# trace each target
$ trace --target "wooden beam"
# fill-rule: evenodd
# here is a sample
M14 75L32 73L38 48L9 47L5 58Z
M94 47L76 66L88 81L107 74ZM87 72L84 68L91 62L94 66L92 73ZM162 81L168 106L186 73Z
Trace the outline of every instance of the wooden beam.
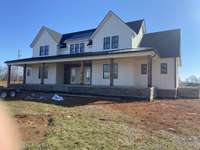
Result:
M148 58L148 87L152 87L152 58L150 55Z
M23 84L26 84L26 74L27 66L28 65L24 64L23 69Z
M84 63L85 62L81 61L80 70L80 84L83 85L84 83Z
M44 84L44 71L45 63L42 63L41 68L41 72L40 76L41 80L41 84Z
M110 86L113 86L113 59L110 59Z
M7 87L11 86L10 85L11 73L11 65L8 65L7 80Z

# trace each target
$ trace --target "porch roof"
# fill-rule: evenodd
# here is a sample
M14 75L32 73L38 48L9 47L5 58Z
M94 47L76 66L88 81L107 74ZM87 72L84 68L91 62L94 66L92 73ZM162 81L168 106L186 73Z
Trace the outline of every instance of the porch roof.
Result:
M96 60L100 59L119 58L135 57L140 56L154 56L155 54L159 55L156 50L150 47L142 47L142 48L124 49L108 51L89 52L74 54L66 54L53 56L37 57L33 57L29 58L12 60L4 62L7 64L14 65L32 64L41 63L64 62L74 61L89 60Z

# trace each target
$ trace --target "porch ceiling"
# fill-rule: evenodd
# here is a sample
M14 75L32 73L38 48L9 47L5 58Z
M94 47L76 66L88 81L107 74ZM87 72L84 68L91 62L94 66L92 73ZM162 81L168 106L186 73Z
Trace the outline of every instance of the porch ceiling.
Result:
M68 62L81 61L86 60L84 61L91 60L109 59L114 58L127 58L132 57L149 56L153 56L157 54L158 56L158 54L154 49L150 48L136 48L132 49L127 49L110 51L92 52L83 53L75 54L59 55L55 56L39 57L34 57L25 59L21 59L8 61L4 62L7 63L9 65L15 65L32 64L46 63L61 62Z

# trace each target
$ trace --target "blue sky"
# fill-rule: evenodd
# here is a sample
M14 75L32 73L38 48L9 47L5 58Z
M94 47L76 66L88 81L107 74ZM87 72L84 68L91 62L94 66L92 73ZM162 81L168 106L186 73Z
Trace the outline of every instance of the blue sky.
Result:
M31 49L29 46L41 26L45 25L61 33L65 33L88 29L96 27L110 9L125 21L130 21L140 19L145 19L148 33L176 28L180 28L182 33L181 36L181 50L182 60L181 77L184 78L192 74L200 76L200 37L199 39L200 31L200 13L199 8L200 4L200 0L126 0L0 0L0 55L1 53L0 62L4 63L5 60L16 59L18 49L21 50L22 57L31 57L32 53Z

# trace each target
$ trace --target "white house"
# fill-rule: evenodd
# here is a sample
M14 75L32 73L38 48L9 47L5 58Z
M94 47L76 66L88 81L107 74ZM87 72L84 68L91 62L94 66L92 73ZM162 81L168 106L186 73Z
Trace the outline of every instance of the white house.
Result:
M147 33L144 19L130 22L125 22L110 10L108 13L96 28L72 33L62 34L43 26L38 33L31 44L32 52L32 57L30 58L6 61L9 67L9 72L11 64L12 65L24 66L24 84L29 85L75 85L93 87L91 86L102 87L124 87L144 89L150 87L154 87L158 89L165 89L172 90L177 89L179 85L178 80L179 76L178 71L181 64L180 51L180 30L171 30L152 33Z

